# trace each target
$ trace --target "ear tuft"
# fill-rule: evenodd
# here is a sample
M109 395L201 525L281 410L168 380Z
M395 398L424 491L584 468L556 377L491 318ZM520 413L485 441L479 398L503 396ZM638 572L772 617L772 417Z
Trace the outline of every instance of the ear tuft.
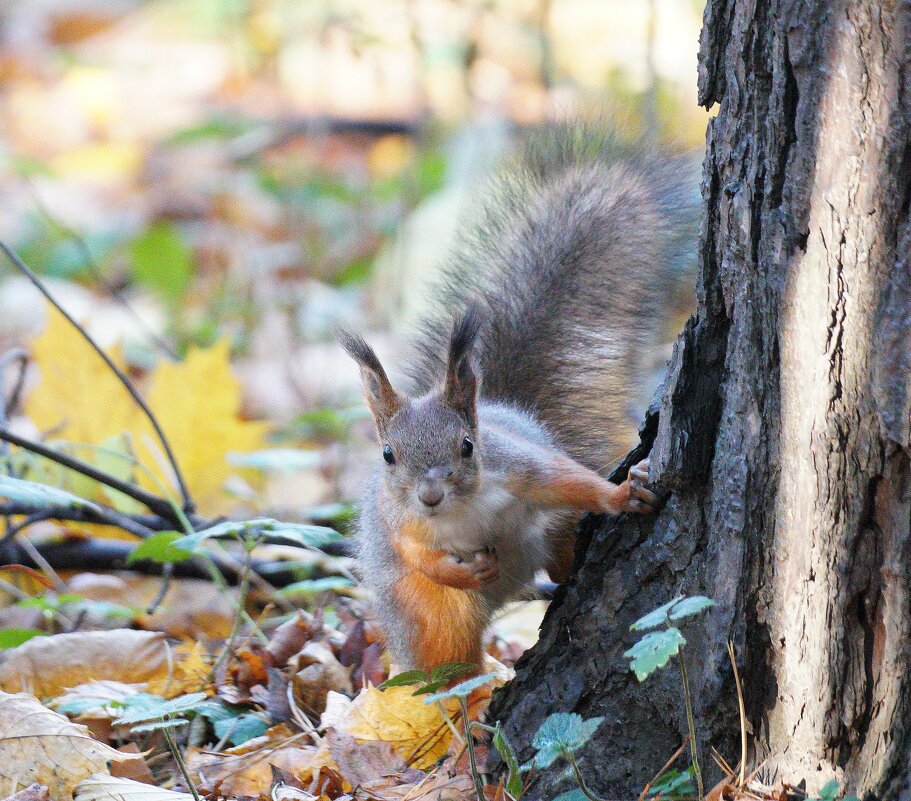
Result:
M362 336L336 325L332 331L333 335L346 351L360 366L365 397L374 417L378 434L383 437L389 421L395 413L401 409L405 401L392 386L376 354Z
M460 315L455 320L450 340L448 361L450 366L456 364L464 357L469 355L478 336L482 321L480 311L477 305L471 305Z
M447 403L462 415L473 430L477 426L476 407L478 388L478 380L472 364L472 350L477 339L482 323L481 313L476 305L468 307L455 321L450 339L444 395Z

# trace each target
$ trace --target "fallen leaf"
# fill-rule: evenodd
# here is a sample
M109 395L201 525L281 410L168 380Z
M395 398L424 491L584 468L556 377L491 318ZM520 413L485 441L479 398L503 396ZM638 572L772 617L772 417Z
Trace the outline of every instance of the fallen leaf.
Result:
M93 446L106 446L106 451L93 453L88 449L79 449L78 455L87 461L106 460L106 468L111 469L111 443L121 441L126 432L136 459L155 475L155 479L132 466L128 472L142 487L161 495L161 482L176 492L176 484L160 442L147 418L113 373L72 326L54 309L42 334L32 341L32 352L42 378L26 399L25 412L40 430L53 431L56 439ZM228 463L227 453L254 451L264 446L268 424L242 420L240 386L230 367L228 342L224 340L205 350L191 347L183 363L161 362L151 374L146 399L168 439L198 506L210 514L228 511L233 503L222 487L229 476L238 471ZM90 499L109 499L95 482L64 470L65 488ZM113 348L109 355L118 367L124 364L118 348ZM110 535L116 528L80 526L94 532Z
M151 785L157 784L143 754L135 743L129 743L117 749L128 757L121 762L111 763L110 770L113 777L129 779Z
M254 738L236 747L217 753L191 748L186 751L185 759L193 777L201 788L211 790L217 786L219 794L225 796L258 796L269 791L272 779L272 766L283 769L300 780L309 783L314 770L318 770L325 760L321 759L317 748L302 745L303 739L300 735L295 737L290 726L279 724L260 737Z
M307 642L315 638L323 628L322 615L313 616L299 609L297 616L278 626L273 633L265 650L269 656L271 666L280 668L285 666L291 658L301 650Z
M404 759L395 751L390 743L378 741L359 742L346 733L331 730L325 738L331 754L341 774L355 787L373 780L403 772L407 768Z
M293 681L296 702L309 714L320 715L325 710L327 694L331 691L349 693L353 690L348 669L339 663L329 646L321 642L309 642L292 660L292 665L299 668L294 676Z
M338 728L360 740L378 740L390 743L412 768L425 769L435 764L439 758L446 754L453 734L437 705L426 705L422 697L413 695L414 687L400 686L381 690L371 687L360 692L347 711L347 716ZM458 705L456 699L448 699L443 705L450 717L457 713Z
M51 801L70 801L74 787L89 775L106 770L108 761L122 761L127 756L93 739L84 726L72 723L63 716L42 706L35 697L23 693L11 694L0 692L0 778L6 786L35 782L48 786Z
M14 649L0 653L0 690L11 692L27 691L39 697L56 697L70 687L97 680L144 682L167 675L168 646L162 633L116 629L109 631L69 633L35 638Z
M268 424L241 420L241 387L229 364L229 342L225 338L206 350L190 347L185 360L179 363L162 362L152 376L148 401L165 433L184 472L197 505L210 514L230 511L233 502L225 493L223 487L228 476L237 471L228 462L227 453L252 451L264 447ZM137 449L141 459L144 451L151 457L148 447L141 441ZM146 489L155 490L153 483L145 479Z
M463 774L451 776L442 772L437 772L417 781L403 784L390 784L389 779L380 779L362 786L361 791L365 797L380 797L389 801L463 801L474 796L474 785L470 776Z
M33 783L27 787L5 798L4 801L49 801L50 795L47 787L37 783Z
M205 692L210 695L214 692L209 680L211 669L211 663L201 642L184 642L174 648L172 662L167 673L148 681L148 692L170 699L188 693Z
M144 682L133 684L110 680L100 680L77 685L48 702L48 706L69 715L77 714L82 717L103 718L109 719L114 716L106 707L113 702L122 702L127 698L140 692L146 691L148 685Z
M166 790L144 783L121 777L114 777L99 773L88 777L78 784L74 797L75 801L194 801L194 797L189 794Z

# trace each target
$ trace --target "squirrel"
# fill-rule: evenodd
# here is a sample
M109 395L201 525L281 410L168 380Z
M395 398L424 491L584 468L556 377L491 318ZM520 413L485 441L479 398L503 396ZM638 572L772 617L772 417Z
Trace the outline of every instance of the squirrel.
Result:
M339 328L335 336L358 365L379 441L378 466L360 505L358 560L397 665L427 671L446 662L482 663L482 635L495 610L525 593L541 568L558 584L566 579L574 560L575 526L582 511L610 514L653 512L658 499L648 486L648 460L635 465L619 486L598 474L612 462L612 435L626 426L626 409L646 345L654 340L669 287L670 266L688 232L687 208L691 205L676 161L571 127L550 129L531 141L522 160L496 180L479 220L447 266L435 294L435 310L422 325L410 371L412 386L408 393L394 388L374 351L360 335Z

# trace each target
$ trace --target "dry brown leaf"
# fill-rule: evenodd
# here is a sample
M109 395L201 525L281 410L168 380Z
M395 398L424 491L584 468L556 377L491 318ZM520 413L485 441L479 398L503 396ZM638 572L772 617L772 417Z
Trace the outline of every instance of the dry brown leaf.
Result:
M0 785L14 787L35 782L48 786L51 801L71 801L73 789L81 780L94 773L106 771L108 761L120 761L129 757L93 739L84 726L72 723L67 718L42 706L35 697L25 694L0 693Z
M326 741L333 759L342 775L355 787L380 778L401 773L406 769L405 761L393 748L391 744L379 741L360 742L344 732L332 731L327 734Z
M154 777L144 755L135 743L129 743L117 748L128 757L122 762L111 764L110 769L111 776L119 778L129 779L152 785L156 784Z
M8 692L29 692L39 697L53 697L76 685L98 680L144 682L167 675L168 647L162 633L117 629L110 631L60 634L32 639L17 648L6 651L0 656L0 690Z
M323 627L322 616L313 616L300 609L296 617L280 625L273 633L268 644L265 649L269 656L271 666L281 668L311 640L320 633Z
M361 787L362 794L367 797L381 797L389 801L462 801L473 796L474 792L473 781L469 775L461 774L450 776L441 770L416 782L395 785L390 783L388 779L380 779L366 784Z
M90 776L80 782L76 788L75 801L194 801L193 795L162 789L155 786L125 778L114 777L104 774L98 773Z
M310 714L319 715L325 710L327 694L331 691L346 693L352 692L352 685L350 677L350 669L343 666L336 658L331 648L323 642L309 642L291 661L292 667L298 668L293 680L295 698L299 705Z
M205 637L215 639L226 638L232 626L236 608L235 603L236 590L222 591L212 582L199 579L181 578L172 580L170 588L158 610L151 616L139 615L143 628L164 632L171 637L197 639ZM113 574L80 573L68 580L71 591L91 600L104 601L129 606L147 608L161 591L161 578L153 576L143 576L132 573L121 572Z
M309 782L313 772L326 763L326 759L321 757L318 749L303 745L303 736L294 737L291 728L282 724L272 728L262 736L248 741L239 746L217 753L209 753L203 750L190 748L186 754L186 761L193 777L203 789L212 789L217 785L220 794L230 796L250 796L255 797L268 792L272 782L272 765L282 769L303 782Z
M50 797L48 788L37 783L33 783L27 787L5 798L4 801L49 801Z

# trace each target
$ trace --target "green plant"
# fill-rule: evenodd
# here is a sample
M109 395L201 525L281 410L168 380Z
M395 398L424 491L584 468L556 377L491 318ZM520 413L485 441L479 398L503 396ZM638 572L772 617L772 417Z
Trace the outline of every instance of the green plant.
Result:
M838 781L833 779L828 782L821 788L817 797L807 800L810 801L858 801L857 796L852 794L842 796L839 792L839 786Z
M603 716L585 720L576 713L553 713L543 722L534 736L532 745L536 750L535 756L525 767L547 768L560 761L567 762L579 787L563 793L554 801L602 801L602 799L589 788L581 773L577 754L593 735L603 720Z
M657 670L667 664L671 657L679 654L686 641L681 632L673 623L695 615L713 606L715 601L703 596L679 596L639 619L629 627L633 631L650 631L623 655L631 659L631 668L640 682ZM678 659L683 686L693 774L696 782L698 800L702 801L704 791L697 745L689 682L684 659L681 654Z

